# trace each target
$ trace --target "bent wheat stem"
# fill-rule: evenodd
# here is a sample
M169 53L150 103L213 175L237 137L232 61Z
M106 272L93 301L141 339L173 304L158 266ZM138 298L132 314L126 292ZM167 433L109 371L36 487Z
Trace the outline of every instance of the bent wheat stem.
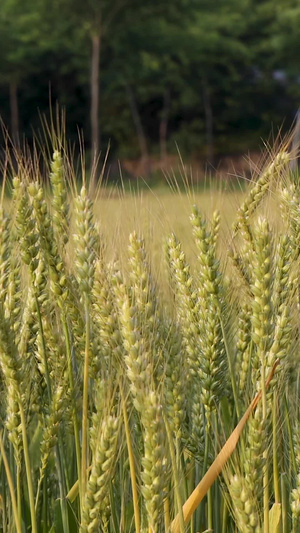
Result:
M225 464L232 454L236 447L243 429L252 411L254 411L262 396L262 392L260 390L254 398L241 419L230 436L203 478L183 506L184 523L188 523L194 512L222 470ZM171 533L180 533L180 519L178 514L173 521L171 527ZM278 359L274 364L265 385L267 388L279 363Z

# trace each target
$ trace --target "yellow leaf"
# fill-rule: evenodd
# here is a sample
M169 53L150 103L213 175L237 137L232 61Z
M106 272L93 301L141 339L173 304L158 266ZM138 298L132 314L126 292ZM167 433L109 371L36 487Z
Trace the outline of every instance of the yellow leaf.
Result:
M269 531L273 533L281 533L281 504L279 503L274 503L270 511L269 516Z

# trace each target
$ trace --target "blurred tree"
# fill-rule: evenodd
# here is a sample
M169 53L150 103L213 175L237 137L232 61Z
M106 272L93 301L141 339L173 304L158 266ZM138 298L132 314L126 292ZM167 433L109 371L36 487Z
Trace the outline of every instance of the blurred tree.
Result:
M65 73L74 69L71 56L68 52L71 48L73 53L76 46L79 53L78 40L73 41L73 28L68 16L64 20L55 8L56 4L46 0L35 0L34 4L29 0L1 0L0 21L0 39L3 44L0 48L1 69L0 74L0 84L8 85L10 96L11 133L13 140L17 142L19 135L19 109L18 100L22 98L22 93L26 91L29 79L32 86L29 89L30 94L35 95L36 88L39 92L31 105L30 112L31 116L35 114L43 99L42 91L46 91L46 104L49 108L49 94L56 78L57 67L61 65L60 71ZM26 113L22 109L22 116L25 117ZM85 64L81 61L80 68Z
M299 54L300 32L300 5L298 0L285 0L282 4L273 6L272 17L272 22L270 25L264 49L269 50L269 57L270 67L275 75L275 79L281 86L286 88L287 93L294 98L297 107L299 107L300 101L300 73Z
M2 0L0 14L0 33L2 46L0 48L0 60L1 66L0 83L8 85L9 89L10 113L10 130L13 141L17 143L19 139L19 120L18 97L18 88L21 83L28 74L34 67L37 53L34 49L35 33L37 22L36 12L25 10L29 3L24 0L23 6L18 0Z
M84 130L88 146L97 154L101 139L104 146L110 138L119 156L141 157L147 162L150 152L159 151L162 160L176 141L183 152L204 155L213 163L215 152L231 150L233 146L244 151L251 143L251 130L256 144L259 136L267 134L271 123L279 124L297 108L300 95L298 56L299 26L299 0L286 0L275 5L272 0L215 0L212 7L211 0L143 0L85 0L20 0L1 0L0 21L0 100L1 112L7 120L6 106L10 108L11 135L17 140L19 130L30 132L30 123L35 126L36 107L43 113L49 106L49 84L53 100L57 99L66 107L68 120L73 138L77 135L76 125Z
M129 71L136 70L140 54L150 45L148 39L154 26L159 26L165 21L178 24L182 21L189 6L194 6L194 0L188 2L184 0L175 0L171 3L167 0L162 0L156 3L151 0L117 0L113 3L109 0L88 0L84 3L79 0L62 0L73 18L74 27L80 27L82 32L91 40L91 47L90 91L91 99L90 111L91 127L91 141L93 152L97 155L99 151L99 123L101 123L99 115L99 100L101 63L101 49L104 49L104 53L110 49L115 53L111 63L121 65L119 80L122 76L122 84L125 89L138 137L141 152L144 159L148 158L147 143L133 88L130 81L124 73L128 66ZM167 120L168 91L165 92L164 124L161 128L162 136L166 137L165 133ZM153 41L151 48L156 47ZM158 37L162 36L161 32Z
M198 120L197 132L198 142L203 139L207 148L207 156L212 160L214 131L222 122L221 109L225 99L228 106L233 99L232 90L249 74L251 57L247 45L241 39L247 28L246 6L237 0L217 1L212 11L210 2L202 0L195 3L191 2L185 5L183 15L180 6L170 16L131 18L131 23L121 26L119 38L110 42L110 63L106 65L106 72L112 71L111 78L115 82L114 89L120 88L122 84L131 87L130 94L131 100L135 94L134 123L140 122L138 136L142 153L146 151L144 138L151 137L151 131L146 135L141 128L142 117L137 122L138 100L144 109L148 130L155 114L159 127L159 141L161 157L166 154L167 127L170 119L177 132L184 121L187 125Z

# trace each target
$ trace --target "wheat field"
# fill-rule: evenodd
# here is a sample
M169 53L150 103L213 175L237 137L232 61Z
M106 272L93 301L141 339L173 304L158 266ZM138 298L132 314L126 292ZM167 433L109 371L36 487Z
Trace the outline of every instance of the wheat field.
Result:
M300 525L299 323L300 186L298 175L289 169L292 156L284 145L258 170L243 191L226 191L216 188L196 193L190 188L169 192L145 191L135 195L94 191L82 173L80 187L74 176L72 164L59 140L55 138L46 182L37 164L21 155L17 161L18 168L7 170L0 207L0 367L1 371L0 486L0 530L6 532L194 533L212 531L216 533L298 533Z

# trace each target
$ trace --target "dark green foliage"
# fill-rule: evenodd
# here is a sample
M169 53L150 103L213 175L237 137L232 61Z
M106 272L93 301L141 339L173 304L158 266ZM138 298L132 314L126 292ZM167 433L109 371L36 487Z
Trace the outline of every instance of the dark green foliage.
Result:
M105 151L107 144L111 141L111 156L131 158L176 151L175 142L184 155L204 156L213 161L214 154L238 152L257 146L260 137L268 135L271 127L290 126L297 108L300 93L298 55L300 9L297 0L288 0L275 6L271 0L260 1L216 0L212 6L209 0L144 1L136 0L92 1L50 0L1 0L0 23L0 113L14 140L23 134L30 140L39 122L39 112L48 114L57 101L67 109L68 137L73 142L78 136L78 129L83 131L87 146L91 149L90 118L90 78L93 37L99 38L100 48L98 92L100 96L98 119L101 150Z

